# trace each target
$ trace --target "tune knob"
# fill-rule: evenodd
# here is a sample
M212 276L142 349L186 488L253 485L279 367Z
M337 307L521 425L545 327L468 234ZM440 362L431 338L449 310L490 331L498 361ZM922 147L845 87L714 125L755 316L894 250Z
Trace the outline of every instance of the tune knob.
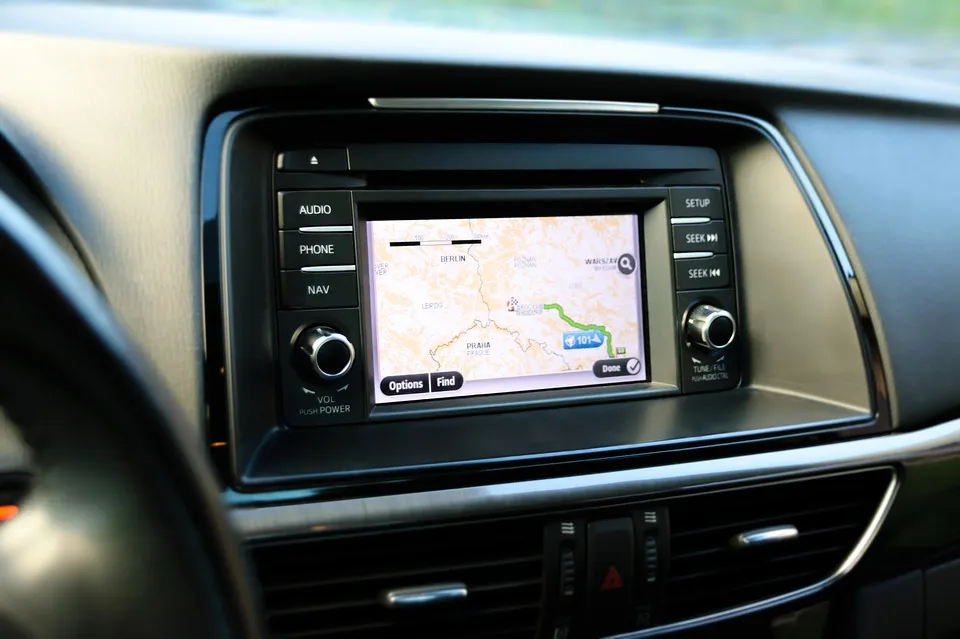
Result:
M316 376L325 381L331 381L344 376L350 371L355 359L355 350L348 338L332 329L324 326L315 326L304 329L297 338L295 344L294 356L297 361L299 369L308 375Z
M724 349L732 343L736 334L736 324L732 315L725 310L709 304L700 304L692 309L688 314L685 327L686 337L694 344L712 350Z

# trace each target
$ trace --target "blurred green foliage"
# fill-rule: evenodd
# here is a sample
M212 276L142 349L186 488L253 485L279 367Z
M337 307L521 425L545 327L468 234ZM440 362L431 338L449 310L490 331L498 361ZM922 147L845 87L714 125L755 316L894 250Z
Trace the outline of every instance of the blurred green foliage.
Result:
M907 39L913 41L926 38L955 40L960 33L960 0L223 0L223 4L259 11L304 12L326 16L413 22L497 29L528 30L628 37L727 40L757 39L767 42L782 42L837 39L841 41Z

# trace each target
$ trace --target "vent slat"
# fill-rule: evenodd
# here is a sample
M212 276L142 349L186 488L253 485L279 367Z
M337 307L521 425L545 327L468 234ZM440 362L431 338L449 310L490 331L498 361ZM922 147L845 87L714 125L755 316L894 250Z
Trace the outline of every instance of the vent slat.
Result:
M304 588L314 588L341 585L347 583L356 583L373 581L396 580L405 580L411 577L419 577L423 575L441 575L445 573L469 571L475 569L482 569L520 564L537 564L537 571L542 560L541 554L524 556L449 565L431 566L394 571L380 572L358 572L355 576L294 581L277 585L264 585L263 590L268 594Z
M314 541L254 548L254 558L264 591L270 635L275 639L378 639L397 636L427 638L442 637L532 639L536 633L543 591L542 520L516 520L334 538L321 538ZM463 582L469 592L465 600L419 609L389 609L381 604L382 592L393 589L447 582Z
M274 634L275 637L286 639L303 639L317 637L323 637L343 635L365 631L376 630L380 630L390 628L393 624L386 622L363 624L320 629L316 628L302 631L282 632Z
M719 567L702 571L670 577L667 583L671 585L686 583L693 581L703 581L715 576L724 576L732 572L762 571L768 568L772 565L781 564L797 561L809 561L815 558L839 558L835 563L839 563L839 559L845 555L845 547L833 547L824 549L817 549L802 553L768 557L763 559L749 562L742 562L742 567L738 568L729 564Z
M471 593L479 593L520 588L535 585L539 585L543 582L540 576L529 579L505 582L490 583L472 587L469 589Z
M770 558L766 561L773 563L788 561L798 558L804 558L833 553L842 553L847 550L846 546L836 545L799 552L788 552L792 549L784 549L784 555ZM728 548L717 548L709 552L709 556L717 556L728 557L731 553L738 552ZM682 561L689 560L689 556L681 559L671 558L672 564L675 566ZM704 561L701 557L707 555L706 550L697 561ZM685 573L683 578L690 578Z
M709 595L719 598L729 598L748 590L755 590L761 593L760 597L755 598L745 597L738 605L746 604L761 598L769 598L769 587L786 582L801 581L805 579L813 578L811 584L818 580L814 578L821 572L817 570L808 570L794 574L774 577L760 581L732 586L720 592L712 591ZM704 596L701 592L700 593L682 594L670 598L670 605L675 605L696 601Z
M827 526L810 530L801 530L797 539L784 542L772 547L783 553L788 553L792 548L803 547L811 543L819 543L817 538L831 535L836 536L840 535L846 540L850 533L856 534L862 531L863 526L861 522L835 526ZM691 559L695 559L699 561L709 561L711 557L725 556L734 550L729 545L729 540L735 533L728 535L720 535L704 542L710 546L695 550L676 554L671 557L671 561L679 563ZM682 547L681 543L676 544Z
M330 611L354 608L360 608L381 605L378 599L370 598L372 599L335 601L335 603L301 606L271 610L268 616L273 617L284 615L325 612Z
M762 527L778 523L792 523L797 520L835 512L850 513L869 506L861 502L856 502L823 509L812 508L802 511L796 511L766 515L745 520L713 525L697 529L682 530L673 536L679 539L694 535L721 531L733 528L741 528L745 530Z
M867 527L891 479L891 470L872 471L730 490L677 499L670 503L671 548L670 567L664 600L664 620L668 622L700 616L788 593L814 584L828 577L851 551ZM736 550L729 545L733 536L754 529L778 525L794 525L799 531L798 538L766 546Z

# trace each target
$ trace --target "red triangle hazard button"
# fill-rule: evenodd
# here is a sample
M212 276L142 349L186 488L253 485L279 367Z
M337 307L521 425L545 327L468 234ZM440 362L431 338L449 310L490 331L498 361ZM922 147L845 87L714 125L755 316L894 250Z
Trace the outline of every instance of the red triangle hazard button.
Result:
M622 588L624 585L623 581L619 573L613 565L611 565L608 570L601 585L600 589L604 591Z

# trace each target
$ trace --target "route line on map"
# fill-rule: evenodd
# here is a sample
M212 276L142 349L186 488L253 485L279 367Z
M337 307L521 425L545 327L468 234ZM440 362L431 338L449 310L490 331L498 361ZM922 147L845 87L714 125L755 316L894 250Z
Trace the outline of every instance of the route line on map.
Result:
M597 330L606 337L606 346L608 355L612 360L614 353L612 342L612 336L605 326L593 324L582 324L574 320L565 314L562 305L555 303L548 303L543 305L544 310L558 310L559 318L574 328L581 330Z

